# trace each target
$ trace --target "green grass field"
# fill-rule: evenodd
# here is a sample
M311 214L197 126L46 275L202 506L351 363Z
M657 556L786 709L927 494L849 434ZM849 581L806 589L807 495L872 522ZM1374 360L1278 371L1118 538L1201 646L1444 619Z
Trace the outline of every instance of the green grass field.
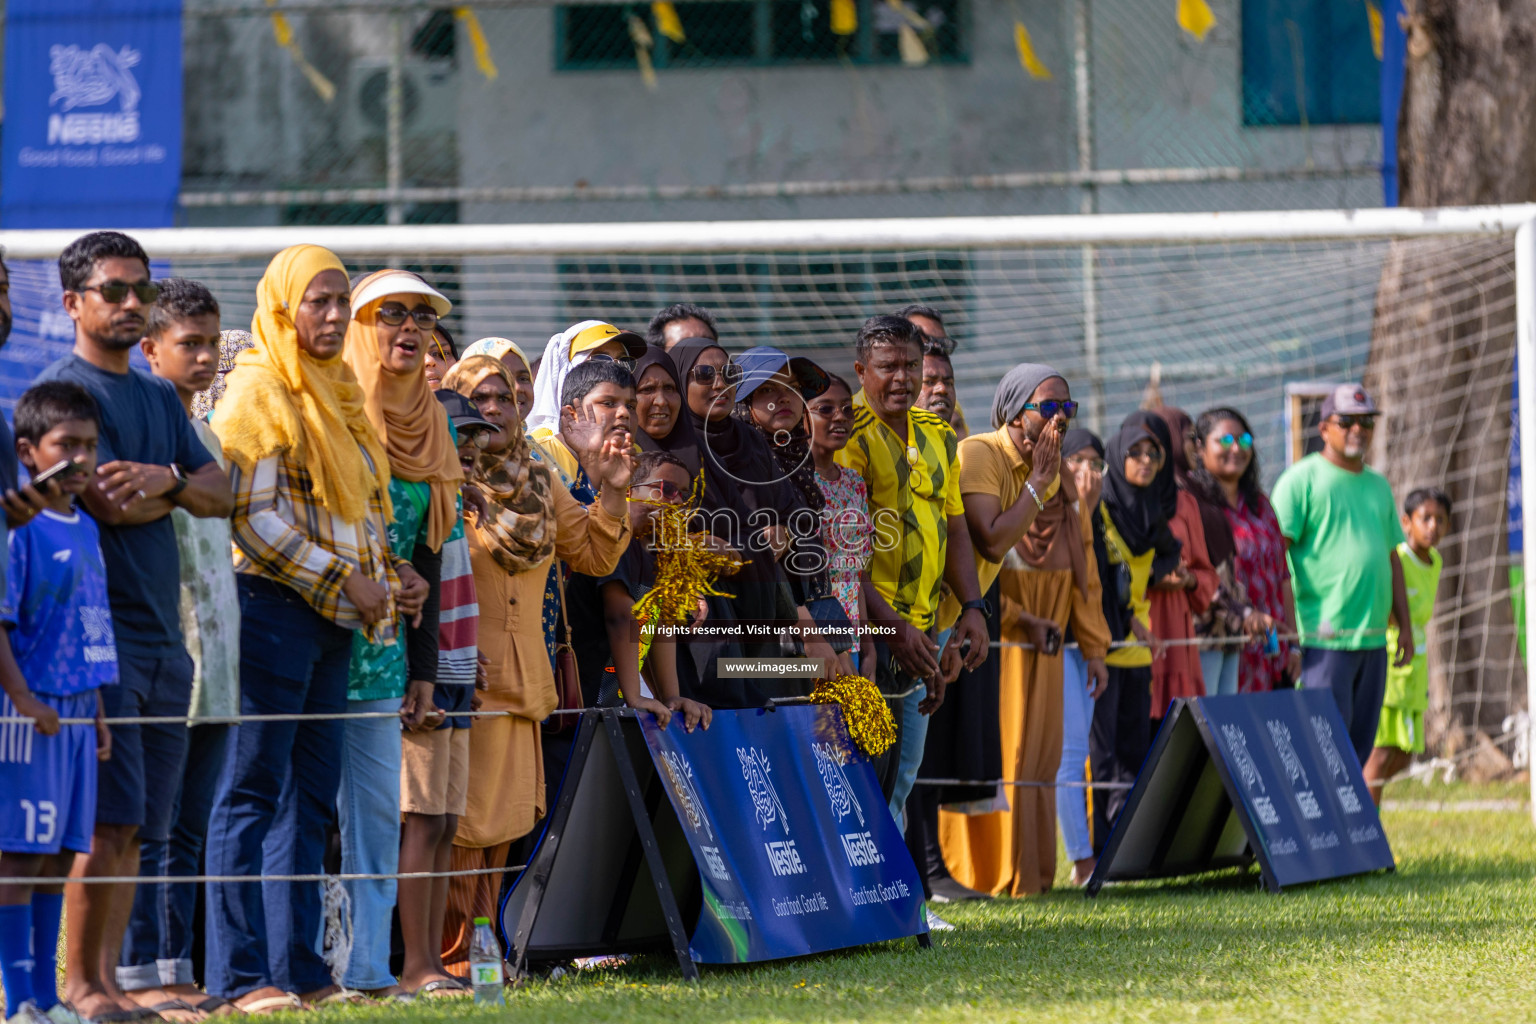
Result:
M510 994L506 1011L477 1011L463 1002L333 1010L306 1019L425 1021L507 1016L543 1021L1064 1021L1361 1021L1529 1021L1536 1001L1536 832L1528 812L1401 810L1383 816L1399 865L1397 872L1308 887L1272 897L1257 887L1256 875L1113 887L1092 901L1064 888L1040 898L944 908L958 930L935 936L934 948L922 952L911 941L755 968L706 969L701 984L683 983L663 958L644 958L624 968L532 983ZM1523 787L1434 786L1428 796L1437 800L1521 798ZM1410 782L1389 789L1388 798L1425 800L1428 788Z

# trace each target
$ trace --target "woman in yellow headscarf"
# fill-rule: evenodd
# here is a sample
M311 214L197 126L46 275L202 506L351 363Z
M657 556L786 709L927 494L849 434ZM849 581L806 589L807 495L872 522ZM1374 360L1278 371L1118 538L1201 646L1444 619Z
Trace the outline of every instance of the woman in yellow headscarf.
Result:
M236 499L232 528L241 605L241 714L331 714L344 712L354 632L361 630L375 643L395 640L397 614L416 616L426 598L426 583L384 544L391 510L387 453L365 413L363 390L340 356L351 315L346 269L331 252L304 244L277 254L259 283L252 332L257 345L239 356L215 421ZM336 804L344 730L341 721L247 722L234 733L208 829L207 860L211 875L316 874L322 869L327 822ZM323 922L319 888L312 885L222 883L208 887L207 988L250 1014L294 1007L336 995L330 971L315 943ZM264 907L285 908L268 923ZM287 966L277 978L271 964Z

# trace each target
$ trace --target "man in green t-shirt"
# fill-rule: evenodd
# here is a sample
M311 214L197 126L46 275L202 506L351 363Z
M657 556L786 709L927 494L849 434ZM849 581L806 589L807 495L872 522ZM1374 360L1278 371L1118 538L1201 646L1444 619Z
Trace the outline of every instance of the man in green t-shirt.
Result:
M1400 627L1393 664L1402 667L1413 657L1412 630L1402 568L1396 549L1403 537L1388 481L1364 463L1379 412L1362 386L1348 384L1337 387L1322 402L1319 428L1324 451L1306 457L1282 473L1270 498L1287 545L1302 652L1301 687L1332 690L1360 763L1364 765L1373 746L1384 692L1388 663L1386 645L1389 620Z

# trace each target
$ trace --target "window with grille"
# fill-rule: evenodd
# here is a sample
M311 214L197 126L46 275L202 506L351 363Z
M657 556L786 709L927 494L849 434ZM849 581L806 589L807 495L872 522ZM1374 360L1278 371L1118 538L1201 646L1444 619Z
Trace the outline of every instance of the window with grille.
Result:
M561 4L555 9L556 67L561 70L630 69L638 67L636 35L649 36L651 61L657 69L732 66L798 65L824 63L901 64L899 38L903 24L911 28L931 62L950 63L968 60L964 44L966 14L963 0L854 0L858 25L853 35L833 34L830 21L830 0L705 0L674 4L685 38L680 42L662 34L649 4Z
M1242 77L1244 125L1251 126L1281 126L1307 124L1372 124L1380 122L1380 61L1376 53L1366 0L1242 0Z

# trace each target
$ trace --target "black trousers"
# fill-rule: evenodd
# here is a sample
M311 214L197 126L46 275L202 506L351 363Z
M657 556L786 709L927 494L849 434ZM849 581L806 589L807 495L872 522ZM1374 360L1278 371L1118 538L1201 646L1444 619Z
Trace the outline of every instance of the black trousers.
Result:
M1089 739L1092 782L1133 783L1150 747L1151 667L1125 668L1109 666L1108 685L1095 704ZM1092 793L1092 839L1095 856L1101 854L1129 794L1129 789L1106 790L1094 789Z

